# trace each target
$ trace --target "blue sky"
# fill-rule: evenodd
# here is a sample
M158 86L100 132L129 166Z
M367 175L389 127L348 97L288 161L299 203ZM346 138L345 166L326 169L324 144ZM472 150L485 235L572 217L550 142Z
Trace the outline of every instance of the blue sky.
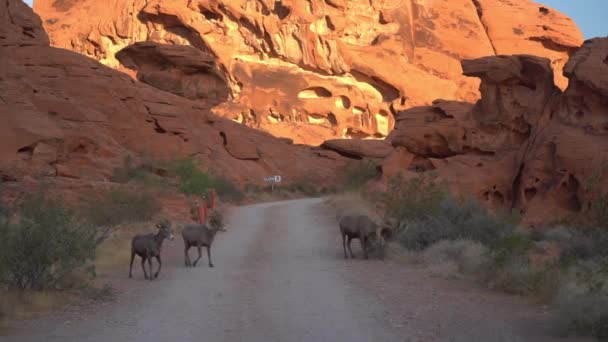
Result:
M554 8L571 17L577 24L583 33L586 39L601 36L608 36L608 0L536 0L538 2Z
M538 2L554 8L564 13L573 18L579 27L583 32L585 39L600 36L608 36L608 8L608 0L536 0ZM34 0L25 0L25 2L31 5Z

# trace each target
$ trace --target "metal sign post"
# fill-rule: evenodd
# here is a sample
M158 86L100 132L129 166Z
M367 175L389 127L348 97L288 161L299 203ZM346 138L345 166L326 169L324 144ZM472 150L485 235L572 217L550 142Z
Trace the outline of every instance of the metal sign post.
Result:
M274 176L268 176L264 178L264 181L271 184L271 192L274 192L274 188L275 184L277 184L281 182L282 178L280 175L276 175Z

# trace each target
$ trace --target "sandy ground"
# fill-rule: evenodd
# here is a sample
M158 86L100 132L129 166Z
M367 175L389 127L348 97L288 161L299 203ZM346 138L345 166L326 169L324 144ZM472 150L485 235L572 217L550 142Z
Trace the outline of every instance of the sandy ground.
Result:
M344 260L336 221L322 207L320 199L306 199L240 207L231 212L227 233L218 233L213 250L214 268L208 268L205 256L195 269L184 268L181 236L163 247L166 254L162 272L158 280L151 282L145 281L138 262L131 289L122 293L113 302L86 307L73 308L34 320L20 323L5 336L0 336L0 341L92 341L439 341L559 341L570 340L551 335L550 316L540 308L525 304L520 298L484 291L464 281L435 278L425 271L394 262L371 260ZM359 244L353 244L355 253L360 255ZM125 264L125 279L128 268Z

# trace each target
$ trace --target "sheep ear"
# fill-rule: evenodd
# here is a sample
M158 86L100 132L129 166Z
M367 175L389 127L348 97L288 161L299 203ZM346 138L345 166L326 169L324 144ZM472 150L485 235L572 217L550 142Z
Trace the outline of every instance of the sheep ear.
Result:
M156 224L156 227L160 229L162 228L161 224Z

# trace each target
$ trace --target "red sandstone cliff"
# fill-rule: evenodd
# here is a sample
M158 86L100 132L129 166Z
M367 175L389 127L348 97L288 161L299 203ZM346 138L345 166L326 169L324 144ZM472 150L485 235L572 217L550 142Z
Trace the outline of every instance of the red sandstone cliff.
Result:
M281 174L287 182L303 178L313 180L317 184L332 184L336 182L336 170L343 165L341 156L325 152L323 157L306 146L299 146L211 114L210 107L218 103L219 95L227 89L226 82L213 71L214 59L197 50L192 52L197 57L190 61L184 60L184 52L175 62L177 68L186 66L197 70L197 75L213 88L201 90L209 97L197 97L196 101L135 81L128 76L72 51L51 47L38 17L22 1L0 2L0 146L0 178L1 182L24 191L29 184L45 183L64 189L78 190L105 184L127 154L145 158L164 159L194 156L207 168L241 183L261 184L266 175Z
M228 81L232 100L214 110L224 117L303 143L317 145L330 138L385 138L393 128L395 113L409 107L429 104L437 98L474 102L479 98L478 79L463 77L460 60L500 54L530 54L550 58L558 87L565 89L567 82L561 73L570 53L582 43L582 36L573 21L553 9L525 0L391 0L387 1L301 0L296 1L250 0L227 1L215 0L115 0L109 1L35 0L35 11L42 16L53 46L70 49L91 57L110 67L132 69L139 79L155 87L192 99L205 98L210 86L214 95L228 96L224 89L214 89L216 83L206 70L200 72L181 63L199 53L211 53L217 60L219 73ZM163 45L152 49L149 42L168 45L189 46L193 49Z

